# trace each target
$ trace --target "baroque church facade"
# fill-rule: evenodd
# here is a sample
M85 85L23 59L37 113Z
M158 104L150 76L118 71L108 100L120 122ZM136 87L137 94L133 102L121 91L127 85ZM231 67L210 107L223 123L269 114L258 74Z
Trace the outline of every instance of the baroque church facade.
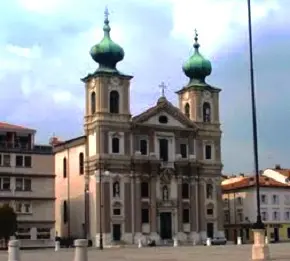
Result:
M56 190L56 232L58 236L85 237L92 240L98 246L101 234L105 246L115 242L135 243L140 239L150 238L158 242L176 237L181 242L200 242L208 237L223 237L223 207L221 193L221 133L219 115L219 89L208 84L204 79L211 74L211 63L200 54L198 39L196 34L193 54L183 66L183 71L189 79L188 84L176 92L180 105L176 107L163 95L156 101L156 105L138 115L132 117L130 111L130 81L133 77L122 73L115 67L124 57L124 50L111 39L108 15L104 22L104 37L100 43L92 47L90 52L92 59L100 65L95 72L82 79L85 86L85 98L84 135L67 141L52 140L55 154Z

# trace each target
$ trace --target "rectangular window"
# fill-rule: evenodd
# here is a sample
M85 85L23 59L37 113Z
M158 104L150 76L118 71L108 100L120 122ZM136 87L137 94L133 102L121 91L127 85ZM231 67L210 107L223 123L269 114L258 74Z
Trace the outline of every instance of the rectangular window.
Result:
M21 155L16 155L16 167L23 167L23 156Z
M10 178L6 177L4 178L2 178L1 182L2 182L1 186L2 184L1 190L5 190L6 191L10 190Z
M25 156L24 159L24 166L27 167L31 167L32 165L32 157L30 156Z
M31 213L31 204L29 203L25 203L24 206L24 213Z
M206 145L205 148L205 159L208 160L212 159L212 146L210 145Z
M50 239L50 228L37 228L37 239Z
M290 238L290 227L288 227L287 230L287 237Z
M208 216L212 216L213 214L213 208L207 208L207 214Z
M148 154L147 149L147 140L142 139L141 141L140 139L140 149L141 155L147 155Z
M3 166L8 167L12 166L11 165L11 158L9 154L5 154L3 157Z
M189 209L183 209L183 223L189 223L190 216Z
M272 198L272 204L279 204L279 199L278 195L273 195Z
M262 211L261 214L262 219L263 221L267 221L267 212L266 211Z
M187 158L187 145L185 144L180 144L180 153L182 158Z
M64 224L66 224L68 220L68 211L67 206L67 202L66 199L63 203L63 220Z
M22 203L18 202L16 202L15 206L15 210L17 213L21 213L22 211Z
M275 211L273 213L273 220L279 220L279 212Z
M189 184L187 183L183 183L182 186L182 199L189 199Z
M141 217L142 223L145 224L149 223L149 209L147 208L143 208L142 210Z
M31 191L31 179L24 179L24 184L22 185L24 185L23 189L25 190L23 191Z
M149 196L149 183L147 182L142 182L141 185L141 198L148 198Z
M18 191L22 191L23 189L23 179L21 178L16 178L15 185L15 190Z
M285 220L288 220L286 221L290 220L290 212L288 211L286 211L285 214Z
M0 166L2 166L2 154L0 154Z
M261 197L261 203L263 204L267 204L267 199L266 195L262 194Z

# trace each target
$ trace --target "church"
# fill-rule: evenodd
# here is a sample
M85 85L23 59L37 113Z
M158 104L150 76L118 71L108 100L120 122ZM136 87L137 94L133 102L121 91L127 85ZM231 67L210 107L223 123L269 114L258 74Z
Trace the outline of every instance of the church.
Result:
M56 181L55 186L56 200L56 236L92 239L94 245L110 245L116 242L131 244L148 239L155 240L158 244L175 238L181 243L200 242L209 237L223 237L223 206L221 192L221 172L223 166L221 160L221 134L219 114L219 94L221 90L207 83L206 78L212 71L211 63L201 55L197 32L195 36L194 52L183 65L183 72L188 78L188 83L177 91L178 108L167 100L163 93L154 106L133 117L130 111L130 82L133 77L119 71L115 65L124 59L124 50L111 39L109 20L106 12L103 29L104 35L100 43L93 46L90 51L91 58L98 64L98 69L82 79L85 89L84 135L67 141L60 141L55 137L50 140L54 147Z

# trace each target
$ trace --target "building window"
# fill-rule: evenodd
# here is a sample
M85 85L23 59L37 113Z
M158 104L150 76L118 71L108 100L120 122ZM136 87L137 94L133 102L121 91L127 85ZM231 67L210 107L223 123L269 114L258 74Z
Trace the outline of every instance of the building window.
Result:
M237 203L237 205L242 205L243 203L243 199L241 197L237 197L236 199Z
M3 158L2 166L6 167L10 167L11 165L11 158L9 154L5 154L4 153Z
M243 214L242 210L237 210L237 216L238 222L243 222Z
M120 183L117 181L116 180L113 184L113 197L120 197Z
M23 228L19 227L17 229L17 239L31 239L31 237L30 230L32 229L25 227L27 228Z
M227 224L230 220L229 210L225 210L224 213L224 220Z
M66 157L64 158L63 159L63 178L66 178L67 176L67 161Z
M279 204L279 197L277 195L273 195L272 198L272 204Z
M31 167L32 165L32 157L30 156L24 156L24 167Z
M274 211L273 214L273 220L277 221L278 219L279 221L279 212L278 211Z
M211 107L209 103L207 102L206 101L203 105L203 121L206 122L210 122L211 120Z
M182 199L189 199L189 184L187 183L183 183L182 186Z
M286 211L285 214L285 220L288 220L286 221L290 220L290 211Z
M66 224L68 220L68 213L67 202L66 199L63 203L63 222Z
M148 151L147 153L147 140L142 139L141 141L140 139L140 149L141 155L147 155Z
M3 177L1 178L0 179L0 189L3 191L8 191L10 190L10 186L11 182L9 177Z
M223 199L223 201L224 207L228 208L229 206L229 200L227 198Z
M119 113L119 94L116 90L110 92L110 113Z
M182 158L187 158L187 145L185 144L180 144L180 153Z
M184 107L184 112L186 116L186 117L190 118L190 107L189 103L186 103Z
M183 223L189 223L190 217L190 213L188 208L184 208L186 209L183 209Z
M141 198L148 198L149 196L149 183L147 182L142 182L141 185Z
M261 217L263 221L267 221L268 217L267 212L266 211L262 211L261 213Z
M211 184L206 184L206 198L209 199L213 199L213 185Z
M143 208L142 210L141 217L141 221L144 225L145 224L149 223L149 210L148 208Z
M163 138L164 139L159 139L159 157L162 161L167 162L168 160L168 140Z
M210 145L205 145L205 159L207 160L211 160L212 158L212 146Z
M290 227L288 227L287 230L287 237L290 238Z
M84 153L80 153L79 156L79 171L80 175L83 175L84 173Z
M15 190L18 191L31 191L31 179L21 178L16 178L15 183Z
M267 196L264 194L262 194L261 197L261 203L263 204L267 204Z
M159 115L159 123L163 124L167 124L168 123L168 119L165 115L161 115L160 117Z
M120 141L119 138L115 137L113 137L112 140L112 153L119 153L120 151L120 145L119 147L120 143L119 145Z
M28 203L16 202L15 207L15 211L16 213L27 214L31 214L32 212L32 210L31 203Z
M290 205L290 195L285 195L284 205L285 204L286 205Z
M119 208L114 208L113 211L113 215L116 216L120 216L121 214L121 209Z
M50 228L37 228L37 239L50 239Z
M97 93L93 92L91 94L91 114L94 114L96 111L96 94Z
M16 167L23 167L23 156L19 155L16 155Z
M207 215L209 216L213 216L214 212L213 210L213 206L209 206L207 209Z

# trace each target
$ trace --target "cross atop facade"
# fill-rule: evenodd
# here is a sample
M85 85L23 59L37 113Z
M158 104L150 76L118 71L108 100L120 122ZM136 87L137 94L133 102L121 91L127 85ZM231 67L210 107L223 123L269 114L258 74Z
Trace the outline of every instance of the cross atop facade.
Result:
M161 88L161 93L162 97L165 97L165 89L167 89L167 87L164 82L160 82L162 83L159 85L160 90Z

